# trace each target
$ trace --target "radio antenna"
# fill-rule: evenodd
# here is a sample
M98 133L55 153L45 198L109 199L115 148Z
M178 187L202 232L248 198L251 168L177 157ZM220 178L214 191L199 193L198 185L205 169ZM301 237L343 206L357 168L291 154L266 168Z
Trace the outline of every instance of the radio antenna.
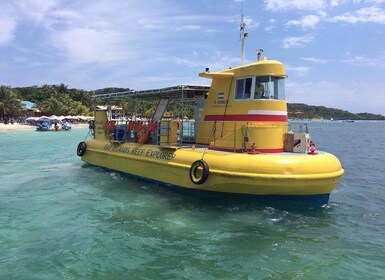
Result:
M246 24L244 20L243 9L243 0L242 2L242 11L241 15L240 32L241 50L241 65L245 64L244 63L244 54L245 38L249 35L245 31Z

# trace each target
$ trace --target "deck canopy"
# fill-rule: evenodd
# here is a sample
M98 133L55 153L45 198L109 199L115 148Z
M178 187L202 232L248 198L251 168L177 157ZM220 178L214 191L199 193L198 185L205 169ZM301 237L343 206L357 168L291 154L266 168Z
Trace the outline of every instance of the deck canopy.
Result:
M185 101L197 99L202 99L208 92L210 88L209 86L180 85L176 86L158 89L154 89L138 91L133 90L113 93L97 94L93 97L98 100L120 100L129 98L133 98L149 100L169 99L171 100L178 99L182 99Z

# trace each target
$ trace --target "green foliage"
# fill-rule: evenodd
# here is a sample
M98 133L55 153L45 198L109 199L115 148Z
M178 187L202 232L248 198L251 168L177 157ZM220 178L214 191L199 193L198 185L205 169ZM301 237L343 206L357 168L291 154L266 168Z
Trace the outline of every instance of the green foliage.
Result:
M7 115L17 115L20 111L22 107L20 101L21 101L18 97L17 93L12 89L9 87L4 86L0 86L0 113L1 117L3 117Z
M288 103L288 115L289 119L323 119L346 120L385 120L385 116L367 113L362 113L356 114L349 112L345 110L341 110L332 108L328 108L323 106L313 106L304 104L296 103Z
M27 100L35 103L44 115L89 115L92 113L93 99L93 93L84 90L74 89L68 89L68 87L62 83L58 85L44 85L40 87L36 86L26 87L20 87L13 89L19 100Z
M20 100L27 100L36 103L38 108L41 109L43 114L66 115L91 115L93 110L91 109L95 106L93 98L94 94L130 91L130 88L106 88L93 91L87 91L80 89L69 89L67 85L62 83L58 85L49 85L11 88L4 86L0 86L0 115L12 114L16 115L20 113L21 107ZM322 106L312 106L304 104L292 103L288 105L288 117L291 119L322 119L349 120L385 120L385 116L367 113L354 114L344 110L329 108ZM123 101L116 101L112 102L106 101L100 102L99 100L97 105L114 105L123 108L126 115L136 115L149 118L153 115L158 101L149 101L129 98ZM178 100L171 100L164 115L170 117L193 117L194 106L190 104L183 104Z
M122 88L110 87L108 88L98 89L94 91L94 94L98 94L111 93L124 92L132 90L128 88Z

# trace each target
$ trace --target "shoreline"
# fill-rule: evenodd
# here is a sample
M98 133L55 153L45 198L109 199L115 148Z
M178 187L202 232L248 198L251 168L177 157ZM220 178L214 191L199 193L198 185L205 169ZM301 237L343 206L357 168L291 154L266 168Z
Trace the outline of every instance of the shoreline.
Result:
M36 130L36 126L34 125L26 125L17 123L11 124L6 124L0 123L0 132L15 131L21 131ZM90 126L87 124L89 123L81 123L79 124L72 124L72 128L81 128Z

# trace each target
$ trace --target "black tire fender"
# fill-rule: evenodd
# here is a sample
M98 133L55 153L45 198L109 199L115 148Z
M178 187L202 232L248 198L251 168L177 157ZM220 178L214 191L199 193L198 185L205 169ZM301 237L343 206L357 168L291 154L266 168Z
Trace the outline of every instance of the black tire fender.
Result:
M209 175L209 167L207 163L203 160L198 160L194 162L193 162L190 168L189 175L191 181L195 184L203 184L207 179Z
M77 151L77 155L79 156L83 156L85 154L86 150L86 144L85 142L81 142L78 144Z

